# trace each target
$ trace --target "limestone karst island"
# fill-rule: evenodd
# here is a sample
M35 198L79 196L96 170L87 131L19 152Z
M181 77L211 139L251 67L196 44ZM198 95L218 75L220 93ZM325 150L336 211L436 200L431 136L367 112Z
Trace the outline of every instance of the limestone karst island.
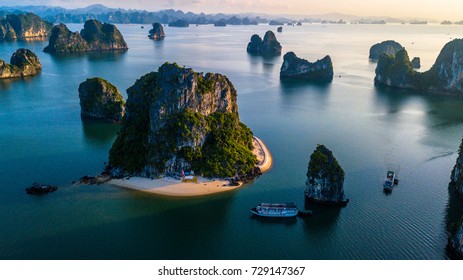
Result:
M96 20L89 20L85 22L84 27L80 32L71 32L65 24L60 24L53 27L49 41L49 45L44 48L44 52L53 53L80 52L112 50L127 50L128 46L119 30L114 25L106 23L102 23Z
M0 79L15 78L19 78L23 77L36 75L40 71L42 67L39 59L36 54L31 51L27 49L19 49L11 56L9 64L4 61L0 59Z
M113 178L110 183L121 186L165 195L182 196L191 196L209 194L232 190L269 169L271 165L271 156L264 143L252 134L252 130L240 121L237 103L237 93L233 85L225 75L210 73L205 74L196 72L189 68L181 67L175 63L165 63L155 72L149 73L139 78L127 91L128 97L125 106L125 116L122 120L122 127L110 151L108 165L99 180ZM115 87L104 80L95 78L88 80L80 85L79 90L83 117L99 118L119 121L124 110L123 100Z

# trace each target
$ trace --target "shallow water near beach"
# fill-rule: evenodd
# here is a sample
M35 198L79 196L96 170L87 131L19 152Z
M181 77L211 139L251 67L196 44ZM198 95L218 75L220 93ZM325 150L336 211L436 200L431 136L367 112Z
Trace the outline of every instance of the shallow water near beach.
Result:
M41 75L23 80L0 80L0 259L446 259L447 226L463 208L461 201L449 199L448 182L463 132L463 98L374 88L373 83L375 64L367 59L370 45L389 39L397 40L408 50L410 57L420 56L423 70L429 69L445 43L463 35L462 26L420 25L307 25L285 26L282 33L276 33L284 52L293 51L300 57L313 61L329 54L332 58L336 75L330 85L280 83L279 78L282 57L268 59L247 55L246 46L253 33L263 36L270 26L191 26L187 28L165 27L166 39L155 43L146 37L149 26L118 25L130 48L126 53L89 54L54 56L41 52L48 42L13 42L0 44L0 58L6 61L17 48L26 47L38 54L43 66ZM167 60L204 72L217 72L227 75L237 89L240 117L269 148L274 158L273 169L253 182L233 192L198 198L169 198L110 186L77 186L70 183L84 175L95 175L102 171L119 126L111 123L81 121L77 88L86 78L97 76L107 79L123 92L141 76L156 69ZM304 184L309 156L319 142L331 149L346 173L345 192L351 201L345 209L306 205L315 214L310 218L276 220L253 217L249 209L261 202L279 202L294 201L300 208L304 207ZM28 196L23 190L35 181L58 185L58 191L44 196ZM388 170L396 170L400 183L390 194L383 193L382 183ZM82 25L69 25L72 30L79 30Z

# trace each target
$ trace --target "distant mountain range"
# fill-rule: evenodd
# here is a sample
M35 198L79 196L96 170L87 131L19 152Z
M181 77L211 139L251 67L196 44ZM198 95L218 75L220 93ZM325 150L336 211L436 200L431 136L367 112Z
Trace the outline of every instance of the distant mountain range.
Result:
M423 20L433 22L433 20L421 18L400 19L388 17L362 17L337 13L333 13L318 15L285 15L281 16L273 15L252 13L232 14L211 14L186 12L171 9L152 12L143 10L129 10L117 8L110 8L100 4L96 4L84 8L68 9L62 7L48 6L4 6L0 7L0 16L10 13L16 14L30 12L38 15L48 21L55 23L82 23L89 19L97 19L104 22L113 23L123 23L150 24L156 22L167 24L180 19L186 21L190 24L212 24L220 21L231 25L267 23L272 20L284 23L294 23L298 21L309 22L340 23L348 22L359 23L396 23Z

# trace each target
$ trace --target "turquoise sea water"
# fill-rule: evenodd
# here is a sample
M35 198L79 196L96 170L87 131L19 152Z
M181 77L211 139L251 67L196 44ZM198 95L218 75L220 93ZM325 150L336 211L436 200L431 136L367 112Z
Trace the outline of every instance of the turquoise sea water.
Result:
M283 57L265 59L248 55L245 50L251 34L264 35L270 26L248 26L165 28L167 36L162 42L147 39L148 25L118 25L131 49L124 53L87 54L55 56L41 52L48 42L13 42L0 44L0 58L7 60L18 47L27 47L38 54L43 66L42 74L28 79L0 81L0 259L446 259L447 226L463 208L463 203L449 198L448 181L463 133L463 98L431 95L394 90L376 89L373 85L375 63L368 61L369 46L381 41L393 38L405 46L411 57L420 56L423 70L429 69L445 43L463 35L462 26L418 25L314 25L285 26L283 33L276 33L284 52L291 51L311 62L328 54L332 57L336 76L330 85L300 84L281 84L278 77ZM88 77L99 76L115 84L126 97L125 90L144 74L155 70L167 60L204 72L218 72L228 76L236 88L241 119L266 143L275 158L272 169L253 183L231 193L191 199L162 197L110 186L75 186L70 183L83 175L95 175L102 171L119 126L111 123L81 121L77 87ZM309 156L319 142L332 150L346 173L345 191L351 200L346 208L307 207L314 210L314 216L306 219L269 220L252 217L249 209L258 203L294 201L302 208L305 176ZM35 181L59 185L58 192L39 197L26 195L24 189ZM389 196L382 192L382 183L387 170L396 170L401 183ZM79 30L82 25L69 25L72 30Z

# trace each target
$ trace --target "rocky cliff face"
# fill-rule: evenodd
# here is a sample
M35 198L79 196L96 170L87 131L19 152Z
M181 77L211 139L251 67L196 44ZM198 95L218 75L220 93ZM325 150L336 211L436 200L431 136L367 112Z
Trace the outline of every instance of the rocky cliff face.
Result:
M155 22L157 23L153 23L153 27L149 32L148 38L155 40L160 40L164 38L165 36L164 29L163 31L163 26L159 23Z
M463 138L459 148L458 156L450 177L451 181L449 185L450 190L453 189L458 197L463 198ZM463 215L458 222L451 223L450 236L448 240L448 244L453 251L463 258ZM450 195L454 195L451 190Z
M262 42L261 53L264 56L276 56L281 55L282 48L275 35L272 31L267 31Z
M42 67L38 57L30 50L21 48L16 51L12 56L9 64L2 60L0 60L0 79L11 78L15 78L36 75L37 73Z
M252 133L244 124L240 123L236 101L236 92L230 81L224 75L209 73L204 75L187 68L182 68L175 64L166 63L159 68L158 72L152 72L142 77L131 87L127 91L128 95L126 113L121 131L111 150L109 168L114 175L132 173L147 176L154 176L162 174L178 174L183 170L193 170L200 175L226 177L247 172L254 168L256 159L252 152Z
M455 222L453 225L453 229L452 230L451 235L449 238L448 243L453 251L459 255L459 257L463 258L463 217L462 215L459 222Z
M306 185L307 187L305 193L307 199L316 203L338 205L345 205L349 202L344 193L343 182L344 184L344 172L330 150L323 145L318 145L316 149L310 157L308 168Z
M463 198L463 140L462 138L462 142L459 147L459 153L455 164L453 170L452 169L450 180L451 178L451 185L455 187L455 191Z
M122 35L114 25L105 23L103 24L96 20L89 20L85 22L84 27L80 33L76 32L71 32L64 24L60 24L52 28L52 34L49 41L49 45L45 47L44 52L54 53L77 52L97 51L116 50L127 50L128 47Z
M378 60L381 54L384 53L388 55L394 55L399 51L403 49L403 48L398 42L391 40L387 40L376 44L371 47L369 53L369 58L373 60Z
M284 55L284 61L281 67L280 74L280 79L285 80L300 80L320 82L331 82L333 78L333 67L332 62L330 56L326 56L322 59L312 63L304 59L298 58L294 52L289 52Z
M5 40L31 40L35 39L42 40L48 38L51 32L52 24L43 20L43 19L36 15L31 13L16 15L12 14L8 15L0 21L0 41Z
M125 103L123 98L116 87L104 79L98 78L91 78L80 84L78 91L79 91L80 104L81 108L81 116L84 118L94 119L111 120L117 122L121 122L125 109Z
M259 35L255 34L252 36L250 41L247 47L247 52L253 54L267 56L276 56L281 55L282 48L280 44L277 40L275 34L271 31L267 31L265 35L263 41Z
M461 93L463 93L463 39L455 39L444 46L431 69L427 73L427 80L431 79L431 83L435 80L436 85L430 85L422 81L424 86L439 89Z
M259 35L255 34L253 35L252 35L247 47L247 52L252 54L259 55L261 54L262 39Z
M415 73L412 65L409 59L407 51L404 48L395 54L395 56L384 53L381 54L375 71L376 75L374 80L376 85L386 85L391 87L406 88L413 89L413 81Z
M422 73L414 71L413 66L409 59L408 55L405 49L397 52L395 56L381 54L376 70L375 84L408 89L414 89L439 93L444 92L463 94L463 39L455 39L444 46L431 69Z

